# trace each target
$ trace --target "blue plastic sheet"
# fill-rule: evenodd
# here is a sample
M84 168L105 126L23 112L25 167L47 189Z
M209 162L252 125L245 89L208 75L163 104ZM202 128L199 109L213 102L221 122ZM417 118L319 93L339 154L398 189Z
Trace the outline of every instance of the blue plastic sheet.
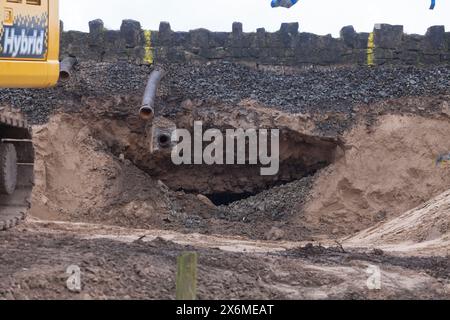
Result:
M433 10L434 9L436 4L436 0L431 0L431 3L430 10Z
M273 8L280 7L290 8L298 2L300 0L272 0L271 3L271 5ZM436 5L436 0L431 0L431 3L430 10L434 10L434 9Z
M299 0L272 0L271 4L272 8L282 7L286 8L290 8L296 4Z

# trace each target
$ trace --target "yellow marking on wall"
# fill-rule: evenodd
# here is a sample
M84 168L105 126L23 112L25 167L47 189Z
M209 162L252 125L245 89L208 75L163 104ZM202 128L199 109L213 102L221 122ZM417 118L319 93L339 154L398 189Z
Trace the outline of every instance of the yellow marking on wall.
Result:
M373 66L375 65L374 56L375 43L374 38L374 32L373 32L369 34L368 42L367 57L367 63L369 66Z
M145 51L144 62L149 64L153 64L154 60L153 50L151 40L151 32L150 30L146 30L144 31L145 41Z

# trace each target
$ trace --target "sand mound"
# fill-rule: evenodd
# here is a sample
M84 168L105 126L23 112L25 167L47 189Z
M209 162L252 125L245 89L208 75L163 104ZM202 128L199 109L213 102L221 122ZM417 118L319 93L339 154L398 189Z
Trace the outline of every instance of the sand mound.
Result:
M446 255L450 255L450 189L442 194L430 201L391 220L363 231L355 236L347 240L346 243L353 246L376 246L399 251L405 249L408 251L413 250L419 253L423 251L431 251L435 254Z
M297 219L306 219L306 223L324 233L349 234L365 229L377 223L396 216L419 205L448 190L450 183L450 168L435 166L438 155L450 152L450 126L448 120L431 119L419 117L388 115L380 118L375 127L359 126L346 135L347 142L354 147L334 164L321 172L315 182L312 193L312 198L308 203L302 216Z
M126 161L121 161L110 154L105 144L93 138L91 130L81 119L67 115L56 115L44 126L34 126L34 137L36 149L36 186L34 190L32 214L38 218L63 219L71 217L81 220L88 215L90 219L101 218L102 222L117 223L119 219L122 225L133 225L133 220L136 216L150 224L153 219L161 220L161 215L167 214L170 208L166 192L153 180L130 163Z

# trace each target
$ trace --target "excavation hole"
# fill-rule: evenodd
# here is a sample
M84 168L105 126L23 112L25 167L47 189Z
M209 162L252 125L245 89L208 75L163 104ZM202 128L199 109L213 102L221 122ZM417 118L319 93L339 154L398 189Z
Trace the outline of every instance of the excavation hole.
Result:
M155 181L160 181L171 190L183 190L193 194L209 195L210 200L217 205L226 205L259 193L273 187L295 181L314 174L334 162L338 144L337 140L332 137L324 137L312 133L308 127L299 126L299 118L284 116L280 118L285 121L278 125L272 114L251 110L243 109L242 114L252 113L241 119L230 119L231 108L228 112L211 110L204 114L197 114L195 119L203 122L203 135L209 129L217 129L222 133L223 151L214 164L210 164L204 159L214 151L212 156L216 157L218 148L211 148L211 141L203 141L201 150L196 150L195 140L181 149L177 155L183 158L178 164L172 160L172 135L174 128L185 129L191 134L187 140L194 140L196 130L192 126L192 119L183 113L177 114L177 118L170 120L160 117L152 123L147 123L143 130L143 122L130 119L125 124L120 119L115 124L103 123L96 125L96 137L100 140L106 141L115 156L123 155ZM275 127L279 127L277 144L272 145L271 139L266 140L260 130L248 131L244 142L237 137L225 135L228 130L245 130L241 128L263 127L261 123ZM151 113L151 108L142 107L141 114L147 112ZM198 151L203 155L199 161L195 157ZM257 159L251 158L252 154L256 154ZM112 148L116 143L119 148ZM269 130L264 129L266 135ZM265 142L264 151L262 146Z
M224 205L225 206L235 202L249 198L257 194L253 193L246 192L244 193L216 193L207 195L207 196L216 206L220 206Z
M219 165L195 164L192 159L190 164L174 165L169 152L154 155L142 153L138 154L130 154L130 158L139 159L135 163L141 169L145 171L156 180L160 180L172 190L187 190L195 194L209 195L210 200L217 205L227 205L233 202L244 199L273 187L295 181L314 174L318 171L326 167L333 162L336 146L333 141L322 140L316 137L307 137L291 131L281 133L278 159L273 158L271 164L250 164L240 165L236 163L237 152L234 156L236 164L225 164L225 160ZM171 135L161 134L156 139L161 150L171 146ZM272 169L276 173L272 175L265 175L263 169ZM222 154L227 155L227 149Z

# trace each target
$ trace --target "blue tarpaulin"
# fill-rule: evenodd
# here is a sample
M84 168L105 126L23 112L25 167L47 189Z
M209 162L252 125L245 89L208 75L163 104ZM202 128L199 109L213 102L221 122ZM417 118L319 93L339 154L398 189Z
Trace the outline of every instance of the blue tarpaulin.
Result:
M272 8L274 8L279 7L290 8L298 2L300 0L272 0L271 4Z
M432 0L431 3L430 10L433 10L434 9L436 4L436 0Z
M271 5L273 8L280 7L290 8L298 2L300 0L272 0L271 3ZM436 0L431 0L431 3L430 10L434 10L434 9L436 5Z

